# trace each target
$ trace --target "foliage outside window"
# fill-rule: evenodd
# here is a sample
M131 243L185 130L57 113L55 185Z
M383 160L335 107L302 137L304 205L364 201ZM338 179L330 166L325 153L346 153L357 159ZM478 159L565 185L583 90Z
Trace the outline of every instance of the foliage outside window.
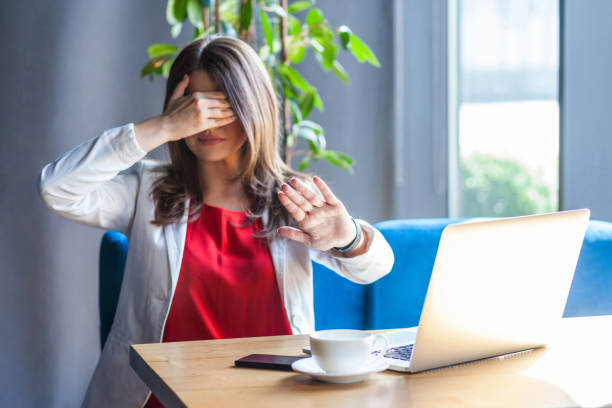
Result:
M462 198L463 216L468 217L490 216L499 217L506 217L551 212L555 210L550 189L545 185L537 183L528 171L522 166L514 161L487 156L475 156L462 159L461 168L462 168L463 194Z

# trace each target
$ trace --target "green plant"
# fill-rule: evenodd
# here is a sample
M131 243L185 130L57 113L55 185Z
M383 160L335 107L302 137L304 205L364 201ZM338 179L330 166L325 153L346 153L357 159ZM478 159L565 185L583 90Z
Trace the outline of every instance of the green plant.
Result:
M267 68L277 93L282 96L283 102L281 108L283 155L285 162L290 165L294 154L304 154L298 166L299 170L306 170L311 160L323 160L352 172L353 160L350 156L334 150L327 149L324 130L319 124L307 119L314 107L323 112L324 106L316 87L311 84L292 66L302 62L309 49L313 51L316 59L324 71L332 71L344 82L349 83L348 73L336 58L340 49L348 51L360 62L366 62L376 67L380 66L378 59L369 47L344 24L334 29L325 18L322 10L313 6L315 1L294 1L289 6L285 0L167 0L166 17L173 39L179 36L187 20L193 27L193 40L215 33L219 33L240 38L246 41L255 49ZM148 49L149 60L141 71L141 78L148 76L152 81L155 75L160 75L167 78L171 65L179 50L176 46L169 44L153 44ZM301 152L295 149L299 137L307 142L308 150Z
M498 217L525 215L555 211L555 204L550 190L547 186L536 183L526 169L513 161L484 156L474 156L461 161L462 179L462 215L466 217L491 216Z

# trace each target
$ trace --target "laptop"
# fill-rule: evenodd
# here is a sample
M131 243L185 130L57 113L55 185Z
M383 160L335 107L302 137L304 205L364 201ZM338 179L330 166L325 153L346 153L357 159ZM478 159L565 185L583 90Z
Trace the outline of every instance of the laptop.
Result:
M587 208L547 214L495 219L469 221L446 226L442 233L418 327L385 333L390 345L385 355L391 370L413 373L536 348L547 345L562 317L591 212Z

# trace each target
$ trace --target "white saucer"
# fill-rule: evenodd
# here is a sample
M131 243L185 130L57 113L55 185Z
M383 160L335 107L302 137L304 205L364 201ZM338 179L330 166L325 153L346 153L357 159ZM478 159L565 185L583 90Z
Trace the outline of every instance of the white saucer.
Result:
M390 364L385 360L381 359L377 359L367 363L360 367L357 371L349 373L328 373L318 366L312 357L295 361L292 365L292 369L299 373L308 375L318 380L333 383L352 383L362 381L372 374L386 370Z

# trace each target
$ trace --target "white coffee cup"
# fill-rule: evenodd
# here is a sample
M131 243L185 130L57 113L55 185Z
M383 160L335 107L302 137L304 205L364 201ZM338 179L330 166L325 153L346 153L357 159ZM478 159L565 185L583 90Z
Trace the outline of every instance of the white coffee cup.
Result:
M388 341L384 336L363 331L347 329L334 329L318 331L310 335L310 343L311 353L316 363L324 370L329 373L348 373L357 371L363 364L383 357L388 347ZM377 349L373 347L381 341L384 345L382 348ZM378 356L371 356L371 352L379 350Z

